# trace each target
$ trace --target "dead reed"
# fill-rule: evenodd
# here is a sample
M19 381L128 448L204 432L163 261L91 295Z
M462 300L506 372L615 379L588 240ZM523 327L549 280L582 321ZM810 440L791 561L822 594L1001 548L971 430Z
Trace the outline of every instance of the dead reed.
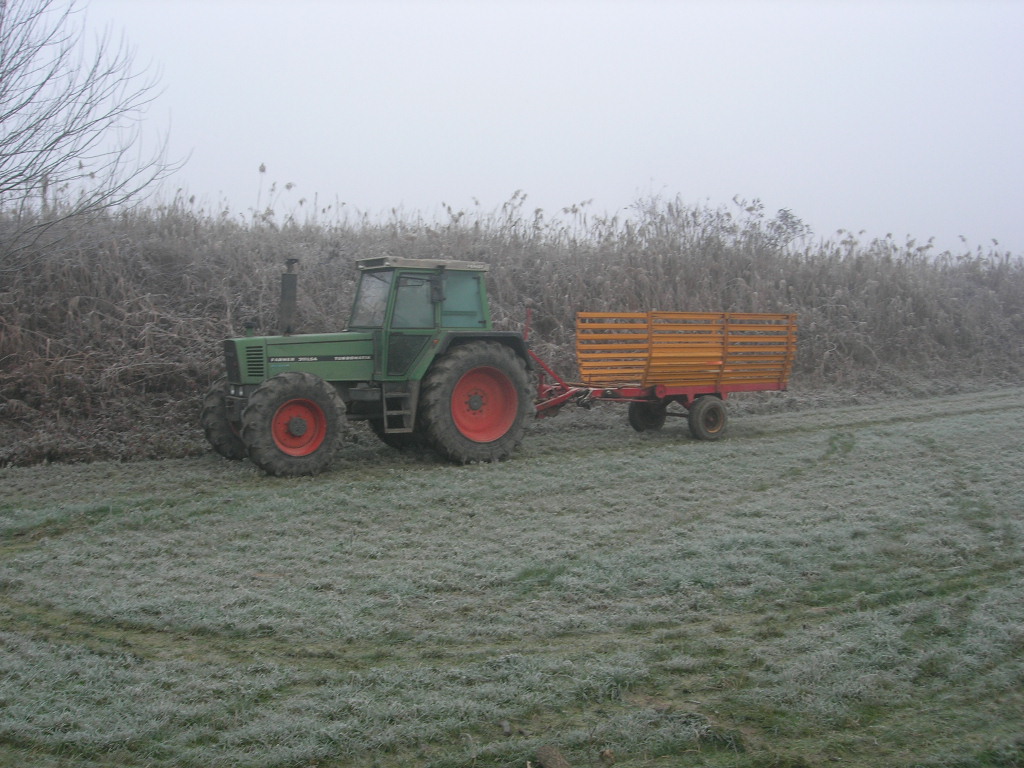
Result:
M192 408L220 366L220 338L242 333L245 323L273 332L281 266L288 256L301 259L299 328L310 331L345 327L357 258L384 254L475 259L489 262L492 309L498 327L521 330L530 307L535 348L571 376L573 317L578 310L787 311L800 315L800 349L793 384L806 388L835 385L878 392L957 387L1019 379L1024 366L1024 260L997 249L934 253L930 244L884 238L865 242L843 231L833 240L815 240L800 220L784 209L771 217L757 201L713 209L660 199L640 200L622 217L595 216L577 205L553 217L528 207L526 195L517 193L497 211L447 209L442 221L396 212L382 221L359 215L277 222L272 209L248 217L201 209L180 197L168 204L110 215L66 232L17 271L5 271L0 252L0 464L71 458L177 455L203 450L193 439Z

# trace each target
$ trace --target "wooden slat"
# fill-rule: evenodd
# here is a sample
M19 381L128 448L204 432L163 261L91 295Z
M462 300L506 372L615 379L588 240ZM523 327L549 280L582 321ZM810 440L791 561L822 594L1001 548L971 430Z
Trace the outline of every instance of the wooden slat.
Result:
M772 389L785 387L795 357L796 315L757 313L690 313L686 312L608 313L588 312L577 315L577 358L584 383L600 386L635 384L646 386L657 384L680 386L744 384Z

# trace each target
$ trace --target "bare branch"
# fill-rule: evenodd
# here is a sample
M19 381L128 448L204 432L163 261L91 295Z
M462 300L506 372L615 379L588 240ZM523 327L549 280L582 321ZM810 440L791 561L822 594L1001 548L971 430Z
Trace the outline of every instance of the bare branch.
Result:
M133 52L122 40L115 43L107 31L91 46L85 45L74 0L0 0L0 272L21 269L32 252L44 246L58 223L96 215L139 198L155 182L178 168L167 162L164 144L149 156L143 156L140 126L142 117L156 95L157 80L136 69Z

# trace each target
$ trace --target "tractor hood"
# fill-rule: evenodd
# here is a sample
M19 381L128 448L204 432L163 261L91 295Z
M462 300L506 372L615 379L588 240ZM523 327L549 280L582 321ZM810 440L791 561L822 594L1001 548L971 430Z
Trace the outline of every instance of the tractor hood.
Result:
M373 332L350 331L337 333L233 338L224 342L225 359L229 381L238 384L259 384L264 380L284 371L307 371L329 381L365 381L373 378L374 358Z

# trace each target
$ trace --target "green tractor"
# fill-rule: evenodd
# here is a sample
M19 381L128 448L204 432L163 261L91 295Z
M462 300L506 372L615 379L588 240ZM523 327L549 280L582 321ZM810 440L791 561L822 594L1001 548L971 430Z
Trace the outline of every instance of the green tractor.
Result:
M493 331L484 277L488 265L472 262L381 257L357 261L360 277L347 330L334 333L292 335L290 325L294 313L296 277L290 261L282 280L282 335L233 338L223 342L227 376L214 383L204 399L201 420L207 439L218 453L230 459L248 458L269 475L316 475L331 464L349 420L365 420L380 439L392 447L427 446L458 463L499 461L509 456L521 441L527 417L534 413L530 374L532 363L524 339L515 333Z

